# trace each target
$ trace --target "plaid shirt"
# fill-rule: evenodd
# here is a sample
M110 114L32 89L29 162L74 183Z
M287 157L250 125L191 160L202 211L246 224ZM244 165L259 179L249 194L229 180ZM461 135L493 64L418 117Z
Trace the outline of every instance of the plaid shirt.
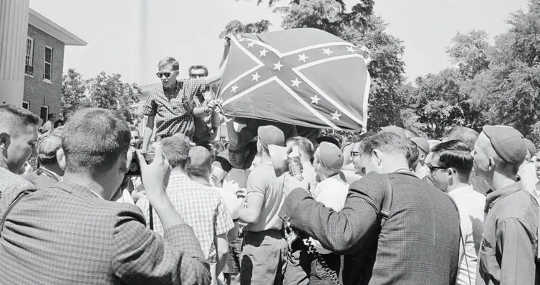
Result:
M32 183L28 181L21 176L13 173L8 169L4 162L0 159L0 199L2 199L2 196L6 194L11 191L19 189L28 188L28 187L33 188Z
M165 93L161 84L155 84L144 93L149 93L146 101L143 107L143 116L155 116L156 137L168 137L180 132L189 137L192 137L195 130L194 124L194 120L192 112L194 105L194 96L199 92L203 90L207 87L207 80L203 78L201 79L187 79L177 81L176 90L176 95L170 99Z
M166 192L173 205L188 225L192 227L196 236L200 243L204 256L209 259L215 256L215 247L213 246L214 236L214 215L216 215L216 221L215 234L220 235L225 234L233 228L234 224L230 215L224 206L218 188L204 185L191 180L187 175L180 170L172 170ZM149 220L149 204L147 198L140 198L137 203L144 214L147 221ZM163 235L163 228L155 211L153 211L154 230Z
M142 215L137 207L124 203L118 203L104 200L93 193L91 189L71 183L61 182L49 188L41 188L23 198L11 208L1 232L0 245L0 284L204 284L210 284L210 276L207 265L202 260L202 253L191 228L184 224L167 228L163 237L146 229ZM0 202L0 216L3 215L20 190L8 192Z

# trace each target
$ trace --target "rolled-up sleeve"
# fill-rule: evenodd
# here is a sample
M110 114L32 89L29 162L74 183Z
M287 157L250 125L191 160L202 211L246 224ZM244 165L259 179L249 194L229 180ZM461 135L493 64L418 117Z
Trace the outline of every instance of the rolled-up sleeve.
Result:
M191 227L187 225L179 225L166 229L163 237L146 229L138 214L127 212L120 215L114 229L113 244L114 251L113 268L115 276L127 284L210 284L210 275L208 265L203 260L202 251Z
M509 218L498 222L497 229L497 243L498 249L502 251L500 285L518 284L523 285L535 285L535 272L536 268L535 259L535 248L532 241L523 224L516 218Z
M341 211L337 212L316 201L304 189L295 189L287 196L284 206L284 214L289 217L293 226L305 232L321 242L324 247L332 251L339 252L346 252L358 243L375 225L378 209L375 203L366 195L354 189L350 190L344 207Z

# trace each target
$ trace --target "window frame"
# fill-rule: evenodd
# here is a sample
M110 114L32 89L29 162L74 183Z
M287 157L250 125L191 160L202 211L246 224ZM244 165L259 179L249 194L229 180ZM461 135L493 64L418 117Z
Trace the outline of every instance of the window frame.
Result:
M46 122L49 116L49 106L47 105L44 105L40 106L40 111L39 116L43 121L44 122ZM45 108L46 108L46 115L44 119L42 118L41 117L42 113L42 109Z
M43 76L43 80L49 83L53 82L52 81L53 75L53 64L54 54L54 50L53 48L49 46L45 46L44 49L44 56L43 60L44 64ZM51 52L51 55L50 60L51 61L47 62L46 53L46 52L48 48ZM51 78L46 78L46 67L48 63L49 67L49 77Z
M28 110L30 110L30 102L28 101L23 100L22 104L22 108ZM26 109L24 106L26 103Z
M25 75L33 77L33 69L34 65L33 65L35 41L33 37L27 36L26 41L25 61ZM28 43L29 39L31 43L30 46L30 51L28 48ZM27 72L29 69L27 67L31 67L31 72Z

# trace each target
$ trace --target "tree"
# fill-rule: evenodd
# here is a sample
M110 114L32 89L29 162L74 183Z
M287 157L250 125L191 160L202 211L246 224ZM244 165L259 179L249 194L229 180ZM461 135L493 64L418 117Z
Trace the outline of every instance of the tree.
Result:
M266 20L261 20L257 22L245 24L238 20L233 20L227 24L224 30L219 35L220 38L224 38L225 36L230 34L247 33L261 33L267 31L270 25L271 25L270 21Z
M116 109L127 108L134 103L138 102L138 96L140 93L140 89L135 85L126 83L121 80L121 74L115 74L109 75L104 72L101 72L94 78L87 81L90 98L94 106L109 109Z
M62 90L61 104L61 108L64 109L73 107L76 108L85 97L86 86L81 74L70 68L67 73L63 75Z
M468 79L472 78L481 71L487 69L489 66L488 52L489 44L487 40L487 32L474 30L466 34L458 33L452 40L452 44L447 50L448 55L450 56L452 60L457 66L462 77Z

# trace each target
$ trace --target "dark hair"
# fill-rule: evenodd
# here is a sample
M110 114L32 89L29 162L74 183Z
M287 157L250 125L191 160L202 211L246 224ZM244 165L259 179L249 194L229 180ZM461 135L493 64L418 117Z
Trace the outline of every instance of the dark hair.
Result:
M22 126L34 125L36 126L40 125L40 118L28 110L10 105L0 105L0 131L7 131L10 135L14 135L21 125Z
M477 139L478 139L479 133L476 131L470 128L461 126L454 126L448 133L445 137L445 140L449 141L452 140L458 140L464 143L468 146L468 148L472 150L473 149Z
M450 140L436 145L431 151L439 155L439 163L441 167L448 168L455 168L458 172L460 174L468 177L472 170L473 166L473 157L470 148L464 142L457 140Z
M171 57L165 57L158 62L158 69L160 69L168 65L171 65L172 69L172 70L177 71L179 70L179 63L175 58Z
M167 159L169 163L172 168L178 167L185 168L190 146L190 141L184 136L178 135L167 137L160 141L163 153Z
M206 66L202 65L192 65L193 66L190 66L189 70L189 74L190 78L192 75L192 71L196 69L200 69L204 70L204 76L208 76L208 70Z
M66 170L70 172L80 172L85 170L94 171L104 171L110 169L122 153L127 151L130 141L131 134L128 126L125 121L115 115L112 111L99 108L86 108L75 113L64 126L62 144L66 158Z
M360 144L360 151L365 154L369 154L375 149L379 149L383 151L394 152L398 152L404 154L408 159L409 155L411 142L405 138L395 133L391 132L381 132L364 139Z
M219 163L220 164L222 169L226 172L229 172L232 168L232 166L230 162L225 158L221 156L216 156L214 160L214 161Z

